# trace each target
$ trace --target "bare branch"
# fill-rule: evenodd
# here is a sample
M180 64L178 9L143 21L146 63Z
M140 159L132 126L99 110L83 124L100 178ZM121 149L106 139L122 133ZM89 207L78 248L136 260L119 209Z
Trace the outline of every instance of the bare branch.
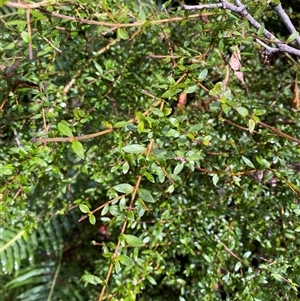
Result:
M281 4L277 5L271 4L271 6L278 15L291 34L292 34L298 31L296 29L294 26L291 21L289 17L283 9ZM300 36L298 36L295 40L300 47Z
M267 56L271 55L273 53L281 51L278 48L272 47L269 46L260 40L256 38L255 41L263 47L265 48L265 51L264 51Z
M181 8L184 10L193 10L212 9L217 8L228 9L234 13L239 15L248 20L251 26L259 30L262 26L253 16L249 14L245 6L239 0L235 0L236 6L230 3L225 0L218 0L222 3L216 4L196 5L192 6L184 5ZM270 40L275 44L278 50L292 54L300 57L300 50L293 47L289 46L280 40L275 37L271 32L266 29L263 30L263 35ZM276 48L267 46L267 52L274 53ZM260 40L260 46L262 44Z
M223 4L222 3L220 3L215 4L211 4L195 5L183 5L180 7L184 10L195 10L210 9L219 8L223 8Z
M28 4L22 3L11 1L7 1L6 3L5 1L5 6L21 9L30 9L39 8L43 6L46 6L53 5L53 2L47 1L43 1L35 3Z
M19 148L23 147L22 146L19 140L17 131L14 129L13 131L14 135L14 139L18 147Z

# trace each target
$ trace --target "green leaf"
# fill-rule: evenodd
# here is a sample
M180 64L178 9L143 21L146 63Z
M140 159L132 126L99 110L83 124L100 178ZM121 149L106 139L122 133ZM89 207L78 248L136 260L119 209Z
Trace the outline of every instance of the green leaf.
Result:
M82 282L83 281L94 285L101 284L104 282L98 277L93 275L87 274L88 275L83 275L81 278Z
M214 175L213 175L212 179L214 186L217 186L217 184L219 180L219 176L216 174Z
M188 94L191 93L193 93L198 90L198 89L197 85L193 85L193 86L188 87L184 92Z
M209 134L207 137L206 135L203 139L203 142L202 143L207 146L211 145L210 141L211 141L212 138Z
M222 103L221 106L223 112L227 115L228 115L228 113L231 109L231 107L224 103Z
M172 194L173 193L175 189L174 185L171 185L167 188L166 193L168 193Z
M121 266L119 262L120 261L114 261L114 267L116 274L119 274L121 271Z
M105 205L101 212L101 216L107 215L106 214L109 210L109 205L107 205L109 204Z
M164 117L165 116L163 112L162 111L162 110L155 108L153 108L152 111L153 114L159 117Z
M276 280L281 281L283 280L282 276L280 274L276 273L271 273L271 277L272 275Z
M103 257L106 258L111 259L114 255L114 253L110 252L105 252L104 254L103 252Z
M77 141L78 140L73 140L72 143L72 148L73 150L79 158L83 159L84 157L84 150L82 145L81 142Z
M132 193L134 191L134 187L129 184L125 183L121 183L123 184L120 184L113 186L114 189L119 192L124 193Z
M89 222L93 225L95 225L96 221L96 219L94 215L92 214L90 214L89 217Z
M174 129L171 129L167 132L166 132L164 136L166 137L175 138L179 137L180 136L180 132Z
M163 94L161 97L162 98L168 98L178 94L178 93L182 92L182 89L174 88L172 88L168 90L164 93Z
M124 40L128 40L129 38L128 32L127 32L125 28L118 28L117 30L117 34L118 38L120 38Z
M215 84L213 89L209 91L209 95L211 95L215 96L221 94L222 90L222 82L219 82Z
M244 253L243 258L249 258L252 253L251 251L248 251Z
M13 20L6 22L6 25L9 26L17 25L20 26L25 26L27 24L26 21L22 20ZM0 2L0 8L1 6L1 0Z
M122 170L124 174L127 174L129 170L130 167L128 162L126 160L122 166Z
M233 180L236 185L239 186L240 186L240 184L241 178L236 176L233 176Z
M111 215L115 216L120 214L120 210L119 206L115 205L113 205L109 207L109 211Z
M262 36L265 29L264 25L260 26L260 27L257 32L258 36Z
M169 117L169 122L174 126L177 128L181 125L180 124L177 118L171 117L170 119Z
M133 260L129 257L125 255L120 255L115 259L118 261L120 261L120 263L128 267L130 267L134 266L134 264Z
M146 171L143 171L142 173L150 182L155 183L155 180L152 174Z
M144 121L140 121L137 128L138 132L139 133L143 132L144 128Z
M73 136L72 131L69 126L66 122L62 121L63 122L59 122L57 127L59 132L63 135L70 137L72 137Z
M250 133L252 133L254 130L256 123L253 119L249 119L248 124L248 128Z
M93 62L96 68L100 74L103 74L103 70L101 66L95 61Z
M195 161L199 160L203 158L201 151L195 150L190 150L192 151L188 151L185 156L187 160L188 159L190 161ZM204 144L204 141L203 142Z
M300 216L300 208L295 208L297 209L293 209L293 212L298 216Z
M242 158L245 164L249 166L250 167L255 169L255 167L251 161L247 158L243 156L242 157Z
M121 128L125 127L129 125L134 125L130 122L126 121L119 121L121 122L116 122L118 123L114 124L113 128Z
M178 164L175 168L173 172L173 174L177 175L178 174L181 172L184 166L184 164L182 163L180 164Z
M171 114L173 110L171 109L173 108L164 108L163 111L165 116L167 116Z
M198 80L201 81L202 81L206 78L208 73L208 69L203 69L205 70L202 70L198 76Z
M149 191L143 188L139 188L138 191L138 195L143 201L151 203L154 203L155 201L153 197Z
M127 234L123 234L123 236L127 244L133 247L135 247L144 246L144 242L139 238L133 235Z
M142 8L143 7L140 7L139 12L139 19L143 21L146 21L147 16L145 12Z
M249 113L247 109L243 107L238 107L237 110L240 115L244 117L248 116Z
M29 43L30 43L31 39L31 38L27 31L22 31L21 34L21 36L24 41L24 42Z
M261 116L265 114L266 112L266 110L264 110L254 109L253 114L256 116Z
M289 36L289 37L286 42L287 44L291 42L296 39L299 35L299 32L295 31L297 32L295 32Z
M147 275L146 279L153 285L157 285L157 284L156 280L152 277L153 276Z
M242 264L239 260L235 265L234 271L236 272L241 268Z
M79 207L80 211L84 213L89 213L90 211L90 209L88 208L89 207L84 204L80 204Z
M147 149L143 146L138 144L133 144L126 146L122 148L123 151L127 153L138 154L142 153Z
M14 172L14 168L13 164L8 164L6 165L0 165L0 175L12 175Z
M262 168L270 168L271 164L265 159L259 156L256 156L256 161L260 164Z
M299 233L300 231L300 226L297 226L294 231Z
M199 131L203 128L203 123L199 123L197 124L196 124L190 127L188 131L188 133L195 133Z

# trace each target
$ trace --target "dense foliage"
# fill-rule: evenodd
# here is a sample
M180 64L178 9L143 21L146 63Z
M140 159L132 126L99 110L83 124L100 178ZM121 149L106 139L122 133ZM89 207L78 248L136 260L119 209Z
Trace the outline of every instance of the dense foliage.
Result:
M300 211L299 82L299 57L281 52L262 58L263 47L254 41L257 37L263 39L263 31L252 28L246 20L229 10L213 9L186 12L169 4L168 10L158 2L114 0L92 1L77 0L33 3L30 9L24 4L9 1L1 7L0 120L1 149L0 153L1 273L1 294L5 300L252 300L296 300L299 296L300 270ZM290 37L267 1L243 1L250 13L283 41ZM296 2L291 1L284 8L299 31L300 10ZM289 39L295 48L295 35Z

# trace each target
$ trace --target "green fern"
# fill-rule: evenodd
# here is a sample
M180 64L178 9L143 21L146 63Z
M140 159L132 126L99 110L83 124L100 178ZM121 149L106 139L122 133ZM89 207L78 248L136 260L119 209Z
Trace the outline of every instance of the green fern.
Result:
M39 223L37 229L33 231L22 230L18 229L13 230L0 228L0 254L2 270L0 276L2 283L0 293L4 296L4 300L21 300L25 301L50 300L72 300L76 301L87 300L82 297L82 288L78 283L81 273L77 268L66 262L67 260L63 258L63 251L68 250L68 246L64 244L66 237L70 236L72 232L81 233L81 226L77 223L73 223L76 218L74 214L62 218L57 216L45 223Z

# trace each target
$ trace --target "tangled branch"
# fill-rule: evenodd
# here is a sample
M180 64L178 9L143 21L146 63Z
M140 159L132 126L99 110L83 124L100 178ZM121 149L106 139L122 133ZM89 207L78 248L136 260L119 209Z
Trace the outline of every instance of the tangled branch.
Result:
M247 10L245 5L242 4L240 0L235 0L235 5L232 4L225 0L219 0L220 3L213 4L195 5L191 6L187 5L183 5L182 8L184 10L195 10L212 9L219 8L224 9L228 9L234 13L239 15L247 20L252 26L258 30L262 28L262 24L257 21ZM296 48L292 47L288 45L284 42L275 37L271 32L264 28L262 34L273 43L277 47L271 47L267 45L263 42L258 39L255 41L265 48L265 54L268 55L280 51L295 55L300 57L300 50ZM297 32L289 17L285 12L280 4L278 5L270 4L274 11L278 14L280 18L291 34L295 34L295 39L296 43L300 46L300 35L296 36Z

